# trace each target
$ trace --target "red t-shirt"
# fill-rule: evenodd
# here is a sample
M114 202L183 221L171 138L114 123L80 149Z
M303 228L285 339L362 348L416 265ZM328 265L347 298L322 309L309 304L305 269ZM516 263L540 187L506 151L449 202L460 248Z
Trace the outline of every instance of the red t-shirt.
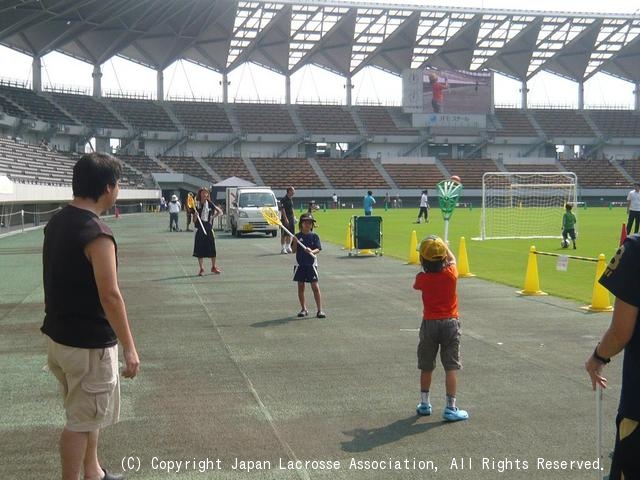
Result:
M443 83L438 82L431 84L433 97L433 98L436 102L441 103L444 101L444 90L446 89L446 85Z
M450 264L439 272L419 272L416 277L413 288L422 292L423 312L423 320L438 320L452 318L458 318L458 302L456 289L458 273L455 264Z

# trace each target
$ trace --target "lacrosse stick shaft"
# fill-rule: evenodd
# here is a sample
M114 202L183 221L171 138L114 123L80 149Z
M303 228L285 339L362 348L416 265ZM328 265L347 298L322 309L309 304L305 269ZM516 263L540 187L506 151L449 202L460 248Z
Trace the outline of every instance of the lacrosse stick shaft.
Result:
M187 197L187 207L193 210L193 215L195 215L203 232L204 232L205 236L207 235L206 229L204 227L203 223L197 210L195 204L195 200L191 197Z
M292 232L285 227L279 217L272 215L268 213L263 210L261 213L265 219L269 223L274 223L280 226L287 235L295 239L299 244L301 246L306 250L307 248ZM311 252L312 251L306 251L314 258L317 256Z
M196 216L202 230L206 237L207 233L207 232L204 226L199 214L198 213L196 209L195 216Z
M444 242L448 244L448 236L449 224L449 220L445 220L444 223L444 234L443 238Z
M596 403L596 449L597 457L601 467L603 462L602 453L602 435L603 397L603 389L601 385L597 383L595 395ZM602 477L602 473L600 469L597 469L596 472L597 478L600 480Z
M302 247L306 250L307 250L307 248L303 243L280 222L279 223L281 227L290 237L295 238L295 241ZM314 258L316 258L316 255L309 250L306 252Z

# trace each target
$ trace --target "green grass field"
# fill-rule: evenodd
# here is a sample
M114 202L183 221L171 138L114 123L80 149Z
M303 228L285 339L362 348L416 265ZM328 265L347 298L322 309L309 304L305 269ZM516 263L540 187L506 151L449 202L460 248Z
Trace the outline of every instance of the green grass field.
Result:
M471 238L479 236L481 209L457 209L452 216L449 226L449 240L453 250L457 255L461 236L465 237L470 271L478 277L523 289L530 245L534 245L538 251L597 258L599 254L604 254L607 263L618 247L622 223L626 221L625 208L582 208L577 211L579 236L577 241L578 249L562 250L559 239L539 239L475 241ZM429 224L414 224L418 209L378 209L373 214L383 217L383 255L408 261L412 231L416 231L418 242L428 234L444 235L444 223L439 209L431 208ZM591 303L597 263L570 259L567 271L556 271L556 257L537 255L538 274L541 290L555 296L572 299L587 304ZM347 235L347 227L352 215L362 215L361 209L319 210L315 215L318 221L317 231L322 240L344 245Z

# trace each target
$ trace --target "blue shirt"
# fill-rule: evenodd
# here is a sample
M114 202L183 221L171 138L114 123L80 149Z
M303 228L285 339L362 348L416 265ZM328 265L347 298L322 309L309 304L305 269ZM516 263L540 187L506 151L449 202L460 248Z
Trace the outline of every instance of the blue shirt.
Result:
M312 250L322 250L321 243L319 236L313 232L306 233L298 232L295 235L305 246ZM316 264L316 259L301 247L299 245L296 251L296 260L299 265L304 265L311 266Z
M599 282L621 301L640 308L640 235L633 235L627 238L608 265ZM640 318L636 318L635 328L631 338L624 350L622 377L622 386L618 413L622 416L640 422Z
M373 208L373 206L376 202L374 197L370 195L364 196L363 203L365 213L371 213Z

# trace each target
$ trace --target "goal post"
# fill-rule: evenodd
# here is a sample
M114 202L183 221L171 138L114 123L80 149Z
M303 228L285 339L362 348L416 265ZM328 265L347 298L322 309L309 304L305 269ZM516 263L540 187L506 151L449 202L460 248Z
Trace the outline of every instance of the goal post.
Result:
M577 202L577 178L574 172L485 172L482 178L482 203L480 240L530 238L560 238L565 203L571 203L575 206Z

